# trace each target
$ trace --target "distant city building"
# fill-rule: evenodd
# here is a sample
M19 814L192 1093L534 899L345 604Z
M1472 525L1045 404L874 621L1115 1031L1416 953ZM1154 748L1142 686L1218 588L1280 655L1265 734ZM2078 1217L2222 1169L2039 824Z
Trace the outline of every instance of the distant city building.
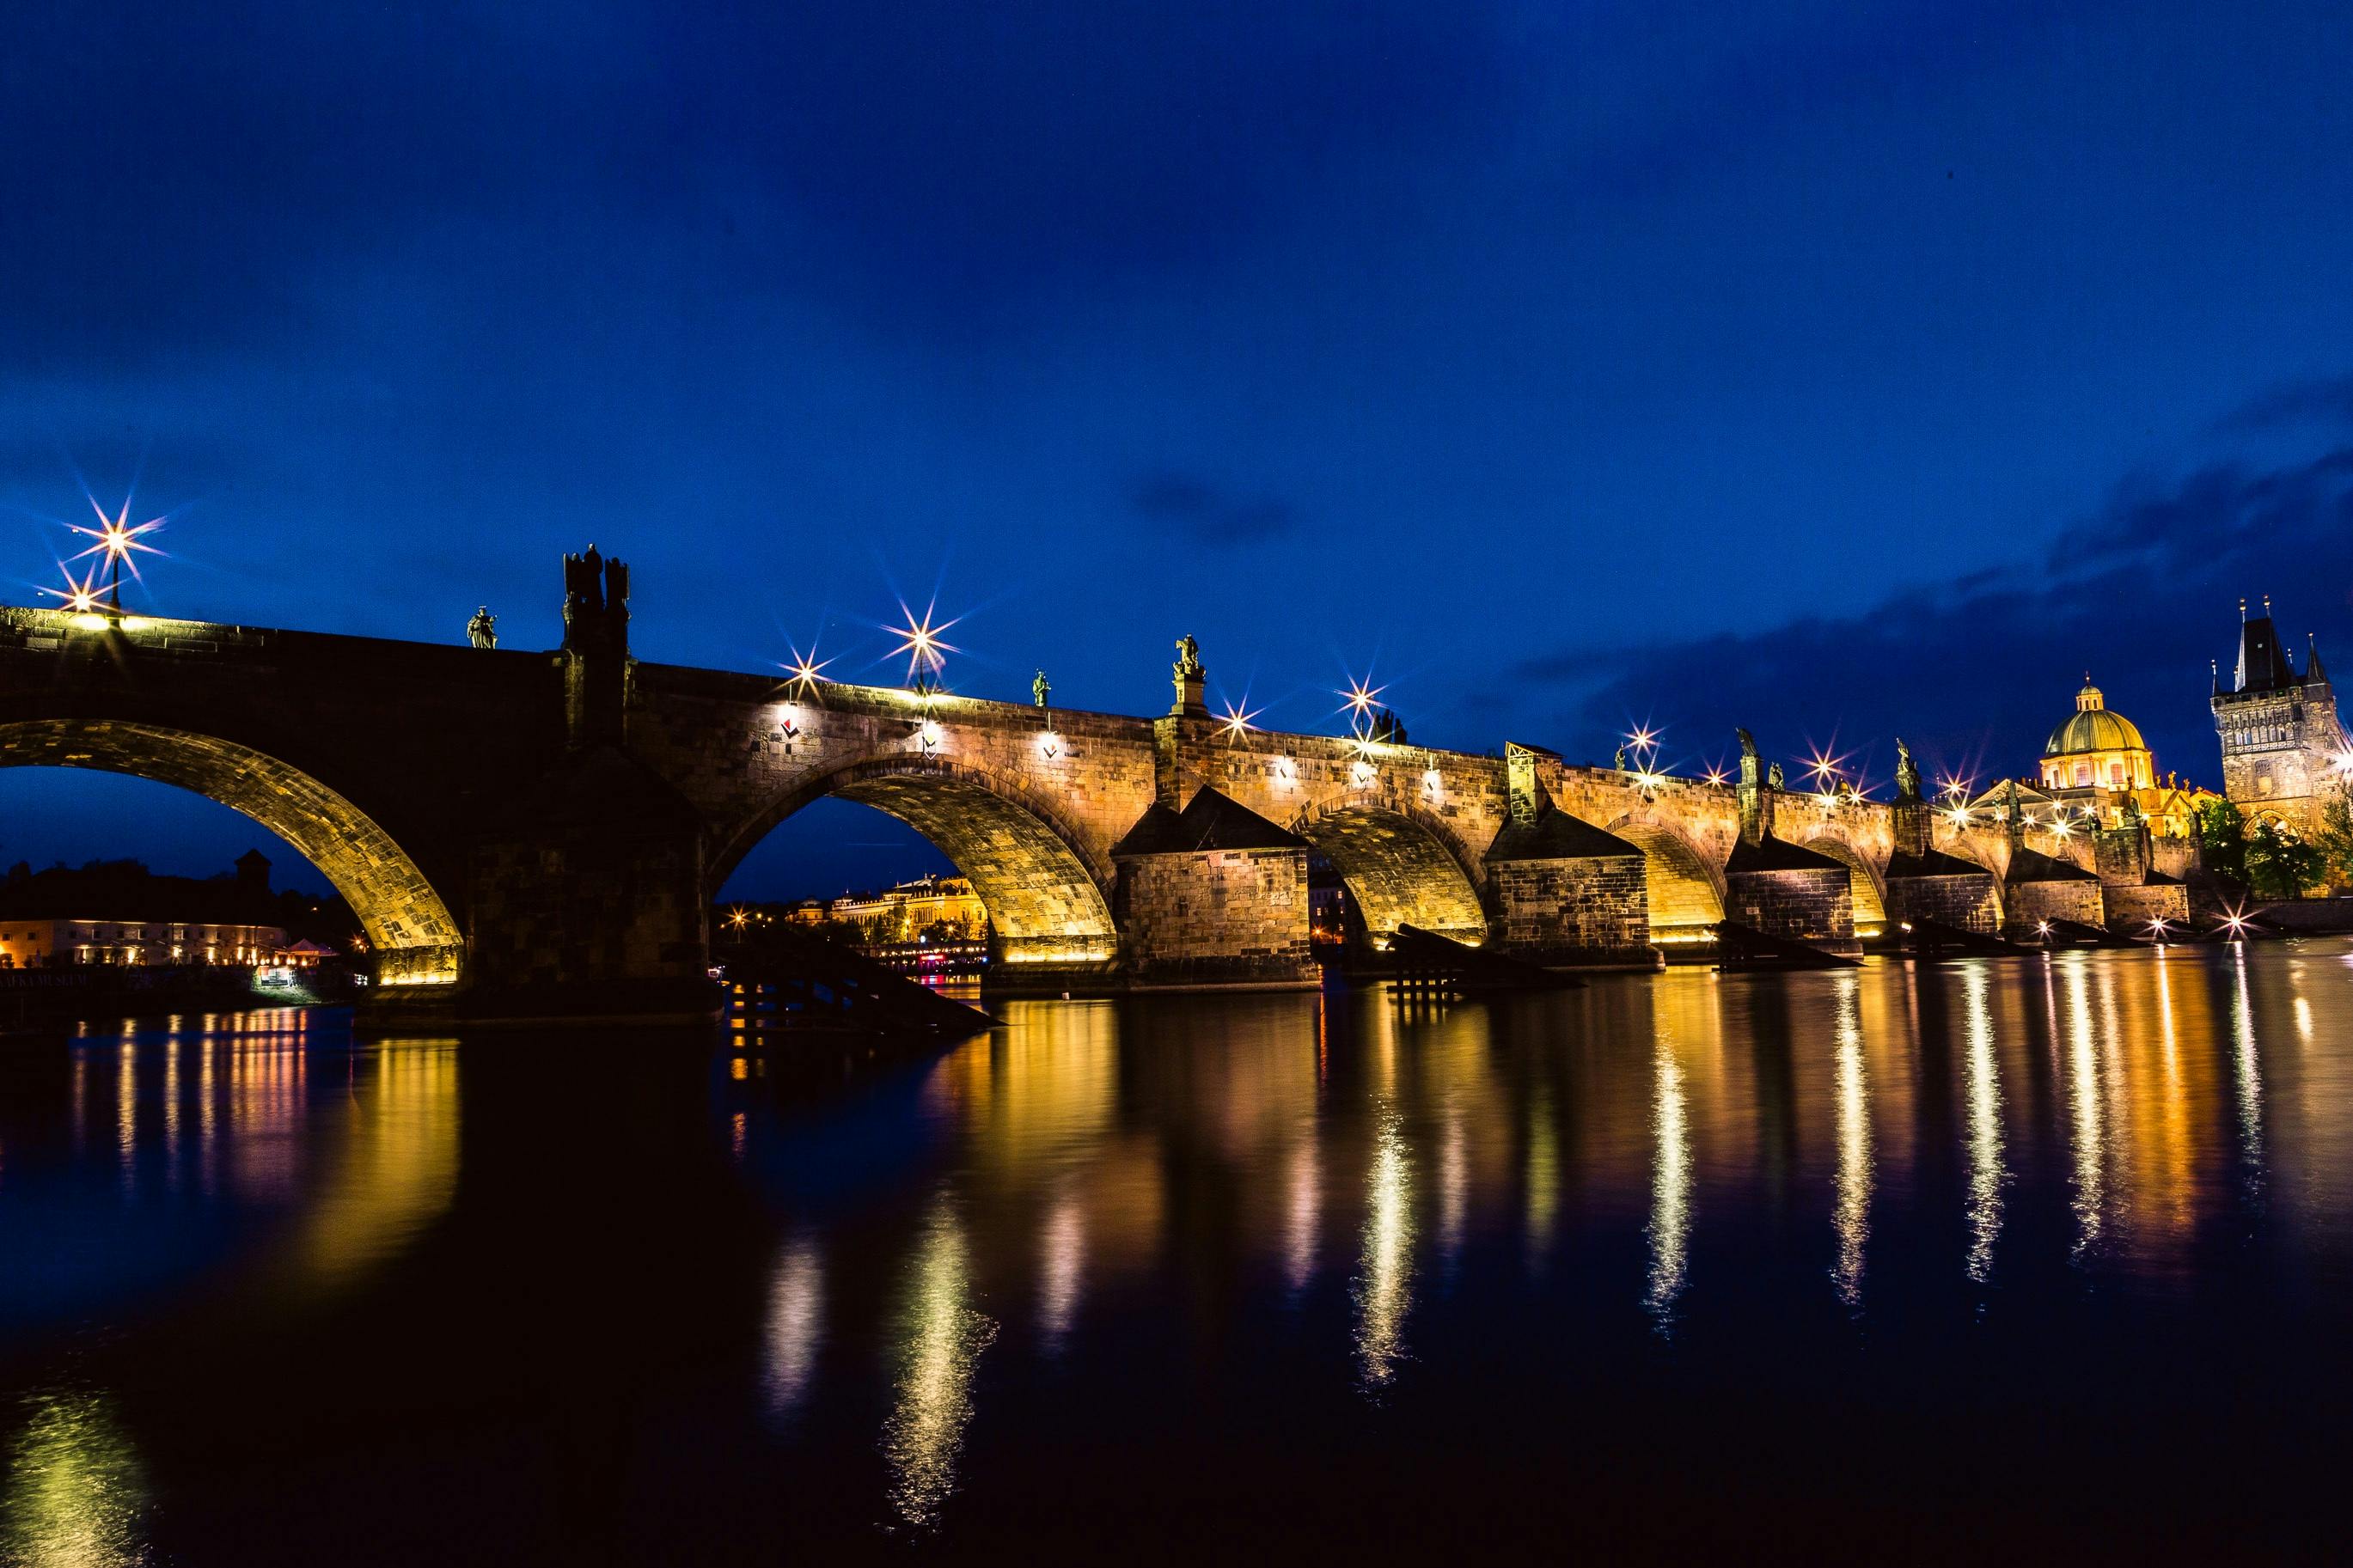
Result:
M987 934L987 911L966 878L926 876L877 893L848 894L832 901L828 910L832 921L859 926L867 943L877 944L915 942L937 926L947 940L976 940Z
M2224 792L2250 818L2269 817L2306 832L2316 826L2321 801L2342 776L2349 747L2316 647L2309 647L2305 671L2299 676L2279 641L2267 599L2263 616L2243 620L2233 679L2226 689L2217 675L2211 704L2221 746Z
M62 919L12 919L0 915L0 968L168 965L224 965L273 967L312 967L331 952L311 942L290 943L282 928L245 924Z
M35 873L20 865L0 889L0 969L97 966L214 965L252 967L311 967L334 955L332 949L311 941L290 942L286 929L266 918L280 901L269 890L269 861L257 851L238 859L235 876L204 879L153 875L137 862L101 862Z
M2048 737L2036 779L2014 781L2020 816L2029 826L2048 826L2057 821L2116 828L2137 813L2155 837L2185 837L2193 835L2199 812L2206 802L2219 798L2213 793L2159 772L2155 756L2133 721L2105 706L2104 693L2087 680L2075 698L2075 711L2057 725ZM2013 781L2000 781L1968 804L1972 816L1982 821L2000 821L2010 796Z

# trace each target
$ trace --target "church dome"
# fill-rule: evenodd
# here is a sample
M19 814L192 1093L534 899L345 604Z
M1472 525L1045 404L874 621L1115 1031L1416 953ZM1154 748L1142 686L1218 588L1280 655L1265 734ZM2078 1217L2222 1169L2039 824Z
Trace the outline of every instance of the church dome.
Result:
M2143 750L2148 749L2139 731L2128 719L2105 708L2103 693L2088 681L2076 697L2076 712L2052 731L2043 750L2045 758L2087 752Z

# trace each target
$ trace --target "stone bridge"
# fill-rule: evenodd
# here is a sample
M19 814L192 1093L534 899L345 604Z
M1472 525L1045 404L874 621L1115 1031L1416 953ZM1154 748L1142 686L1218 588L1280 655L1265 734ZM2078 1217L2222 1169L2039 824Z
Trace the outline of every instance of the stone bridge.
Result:
M1320 851L1351 891L1369 945L1407 922L1555 963L1649 964L1728 917L1842 950L1911 910L1989 930L2049 903L2015 872L2087 885L2048 907L2102 919L2099 891L2151 880L2146 836L2136 869L2128 850L1949 826L1913 795L1892 803L1777 790L1750 766L1738 785L1572 765L1533 745L1482 755L1364 739L1234 730L1207 713L1199 669L1177 672L1170 710L1154 718L1070 711L929 692L656 665L628 654L626 568L568 557L565 644L551 653L483 649L100 614L0 607L0 763L106 769L183 786L246 813L301 851L351 902L374 948L379 1002L484 1018L668 1017L705 1012L709 908L729 874L770 829L828 795L874 805L916 826L968 876L990 913L997 983L1037 987L1299 984L1310 980L1308 857Z

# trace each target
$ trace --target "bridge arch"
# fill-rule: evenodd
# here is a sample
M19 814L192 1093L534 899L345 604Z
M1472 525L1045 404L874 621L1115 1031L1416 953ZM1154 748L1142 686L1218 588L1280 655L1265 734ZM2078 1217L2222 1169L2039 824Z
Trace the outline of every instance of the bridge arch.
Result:
M1017 778L943 757L893 753L862 759L798 783L765 805L727 837L711 861L710 890L712 895L766 834L797 811L827 795L883 810L923 834L972 883L991 921L998 954L1009 963L1106 963L1116 956L1117 937L1107 890L1114 884L1109 867L1036 791Z
M1382 938L1407 923L1475 943L1486 940L1487 923L1476 865L1441 823L1416 809L1342 797L1304 806L1290 826L1332 862L1354 899L1370 933Z
M1637 846L1643 851L1650 929L1655 940L1674 941L1681 932L1694 933L1725 919L1723 871L1680 830L1661 823L1639 821L1626 815L1607 825L1607 831Z
M1838 861L1850 871L1853 926L1862 931L1884 928L1886 920L1883 875L1867 858L1841 835L1827 829L1817 829L1801 846Z
M0 767L49 766L117 773L183 788L243 813L299 850L351 905L375 951L379 985L452 984L458 979L463 936L447 904L408 853L358 805L312 775L270 754L212 735L150 723L79 720L30 720L0 723Z

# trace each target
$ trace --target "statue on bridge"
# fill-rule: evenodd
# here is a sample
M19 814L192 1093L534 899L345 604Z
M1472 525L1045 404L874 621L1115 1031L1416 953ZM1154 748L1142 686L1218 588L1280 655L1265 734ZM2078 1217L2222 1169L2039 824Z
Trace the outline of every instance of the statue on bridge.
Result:
M1039 710L1047 710L1051 688L1041 668L1035 674L1032 686L1033 705Z
M1612 766L1615 770L1622 772L1626 770L1626 756L1625 748L1621 745L1617 748L1614 755Z
M1740 750L1740 784L1745 786L1754 787L1761 782L1759 753L1752 734L1743 727L1736 730Z
M470 642L475 648L494 649L497 646L497 637L495 629L495 619L485 605L479 607L474 616L470 619L467 628Z
M1206 718L1208 713L1204 699L1205 670L1197 640L1189 634L1177 639L1176 646L1177 657L1172 670L1176 694L1171 711L1176 715Z
M1771 763L1768 771L1767 782L1768 787L1777 792L1785 789L1785 775L1783 764L1778 760Z
M1921 775L1910 750L1901 738L1897 736L1895 742L1897 756L1895 781L1899 799L1909 801L1921 798Z

